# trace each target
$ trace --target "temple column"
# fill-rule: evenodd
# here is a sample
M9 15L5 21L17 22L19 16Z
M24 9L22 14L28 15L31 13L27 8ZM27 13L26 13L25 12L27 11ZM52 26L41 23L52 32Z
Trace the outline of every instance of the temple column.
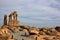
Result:
M13 21L11 13L9 16L9 20L8 24L9 26L13 26Z
M17 16L19 15L16 15L16 19L17 21Z
M12 16L9 16L9 22L12 21Z
M7 25L7 15L4 15L4 25Z
M18 15L16 11L15 11L13 12L9 15L9 26L18 26L19 24L18 18L17 20ZM13 18L12 19L12 17L13 17Z
M13 24L15 25L13 26L18 26L19 24L19 22L17 18L18 17L17 12L14 12L13 19L14 17L13 21L14 20Z

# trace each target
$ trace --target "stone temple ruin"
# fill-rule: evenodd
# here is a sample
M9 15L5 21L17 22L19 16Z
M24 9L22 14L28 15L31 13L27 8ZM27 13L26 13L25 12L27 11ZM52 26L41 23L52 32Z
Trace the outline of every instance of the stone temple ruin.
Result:
M7 19L7 15L5 13L4 18L4 24L0 29L0 40L2 39L3 40L60 40L60 26L58 26L55 28L43 28L31 27L27 25L19 25L18 16L17 12L16 11L12 12L8 17L8 21ZM8 38L7 39L7 37L8 37Z
M8 24L7 22L7 15L4 15L4 25L14 26L18 26L19 24L18 18L17 20L18 15L16 11L12 12L9 16Z

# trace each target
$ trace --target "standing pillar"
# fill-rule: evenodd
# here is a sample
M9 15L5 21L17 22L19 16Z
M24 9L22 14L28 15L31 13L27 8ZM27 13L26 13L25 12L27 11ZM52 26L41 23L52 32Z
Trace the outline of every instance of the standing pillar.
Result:
M17 21L17 15L18 17L16 10L13 14L14 20Z
M16 19L17 21L17 16L18 16L16 13Z
M9 22L13 21L12 20L12 15L10 15L9 18Z
M13 26L12 14L9 15L9 20L8 24L9 26Z
M19 22L17 18L18 16L17 12L15 11L13 14L13 19L14 17L13 22L14 20L13 25L15 26L19 26Z
M7 15L4 15L4 25L7 25Z
M16 21L16 17L17 16L13 15L13 20Z
M19 26L19 22L17 18L18 16L17 12L15 11L13 12L9 15L9 24L8 22L9 26Z

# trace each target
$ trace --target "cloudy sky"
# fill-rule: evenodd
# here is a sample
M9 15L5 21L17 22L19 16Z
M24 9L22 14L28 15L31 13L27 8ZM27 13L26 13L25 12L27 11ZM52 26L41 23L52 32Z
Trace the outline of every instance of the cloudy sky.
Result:
M19 18L20 24L24 24L27 25L25 24L32 26L45 27L49 27L60 26L60 0L0 0L0 25L4 24L3 23L3 18L4 14L10 15L8 14L12 13L10 12L17 11L18 15L19 13Z

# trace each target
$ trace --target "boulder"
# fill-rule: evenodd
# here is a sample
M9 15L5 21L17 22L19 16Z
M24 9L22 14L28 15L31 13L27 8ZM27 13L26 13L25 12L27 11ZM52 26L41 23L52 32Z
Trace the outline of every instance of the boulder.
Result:
M46 33L42 31L40 31L39 34L42 35L46 35Z
M31 28L30 27L29 32L31 35L34 35L37 34L35 35L39 34L39 30L36 29L38 28Z
M48 31L51 33L48 33L52 36L56 36L57 35L57 31L53 28L52 28Z
M56 26L55 28L59 33L60 31L60 26Z

